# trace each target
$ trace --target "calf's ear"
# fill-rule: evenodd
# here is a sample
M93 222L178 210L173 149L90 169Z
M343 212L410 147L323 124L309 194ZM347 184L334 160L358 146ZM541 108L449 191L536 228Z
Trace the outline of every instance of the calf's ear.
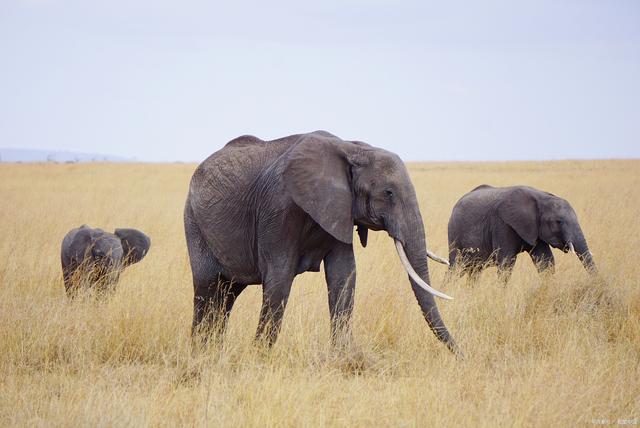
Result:
M125 266L139 262L144 258L149 250L151 242L149 237L141 231L135 229L121 228L114 231L115 235L120 239L123 250L123 262Z

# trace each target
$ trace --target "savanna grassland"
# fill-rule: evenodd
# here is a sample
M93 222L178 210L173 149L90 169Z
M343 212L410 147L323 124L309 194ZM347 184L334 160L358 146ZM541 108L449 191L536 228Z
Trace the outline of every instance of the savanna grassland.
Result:
M575 208L600 271L600 279L590 278L575 256L555 251L557 273L540 277L526 254L520 254L512 279L506 288L497 283L495 269L487 269L475 285L456 279L444 284L445 266L430 262L433 286L455 297L453 301L438 301L443 318L467 356L458 361L427 329L391 240L384 232L370 234L368 248L355 244L358 273L354 319L354 343L339 352L329 346L329 320L324 275L309 272L296 278L279 341L270 353L252 346L261 298L260 286L249 287L237 301L223 347L192 354L190 336L193 292L181 217L193 164L0 164L0 426L577 426L640 419L640 161L567 161L508 163L415 163L409 167L419 196L430 248L441 255L447 255L447 221L455 200L482 182L495 185L528 184L567 198ZM137 227L152 237L152 247L146 259L124 271L116 293L105 302L86 297L70 303L64 295L60 263L60 242L67 231L84 223L112 231L116 227Z

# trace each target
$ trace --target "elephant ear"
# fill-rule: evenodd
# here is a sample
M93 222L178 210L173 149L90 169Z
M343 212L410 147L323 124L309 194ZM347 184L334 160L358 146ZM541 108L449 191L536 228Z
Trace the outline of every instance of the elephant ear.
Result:
M507 224L525 241L530 245L534 246L538 238L538 210L536 201L534 197L522 189L516 189L503 201L498 205L498 214L503 221Z
M350 165L343 147L349 144L329 134L316 132L305 136L292 148L288 154L283 174L285 188L295 203L326 231L337 239L345 243L351 244L353 240L352 194L350 174Z
M150 238L142 232L134 229L121 228L123 229L116 229L114 233L121 241L123 252L123 261L125 266L131 265L140 261L145 257L150 247Z

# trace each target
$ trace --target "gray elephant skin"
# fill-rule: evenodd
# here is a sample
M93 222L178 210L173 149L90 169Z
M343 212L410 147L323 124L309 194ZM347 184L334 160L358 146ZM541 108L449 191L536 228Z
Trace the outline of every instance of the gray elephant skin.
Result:
M251 136L242 136L233 140L200 164L193 174L184 213L185 229L194 287L194 307L192 334L203 330L205 340L223 333L231 310L240 293L250 284L262 284L263 301L256 336L257 341L271 345L276 341L294 277L306 271L318 272L323 261L328 292L332 337L349 335L349 321L353 308L356 270L353 247L353 229L356 225L361 244L366 247L368 230L385 230L394 239L425 320L435 335L453 351L457 351L456 345L441 318L432 294L448 297L428 286L427 250L423 224L414 188L404 164L397 155L361 142L344 141L324 130L267 141Z
M500 276L504 282L508 281L517 256L521 252L528 252L539 271L549 270L554 271L555 262L551 247L566 252L575 252L586 269L591 273L596 273L596 267L574 210L566 200L550 193L525 186L501 187L481 185L465 195L455 204L448 224L449 258L451 270L459 265L461 275L468 274L474 280L485 266L494 265L498 266Z
M122 269L142 260L149 250L151 242L149 237L139 230L126 228L116 229L114 233L110 233L98 228L94 228L84 225L68 232L64 238L61 247L61 259L65 288L68 295L72 298L76 293L79 285L83 285L101 290L111 289L118 280ZM76 277L76 271L81 275Z

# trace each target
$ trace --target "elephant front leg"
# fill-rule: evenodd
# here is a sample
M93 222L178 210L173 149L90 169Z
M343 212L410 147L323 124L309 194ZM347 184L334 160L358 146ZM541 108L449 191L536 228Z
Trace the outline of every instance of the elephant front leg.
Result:
M332 342L334 345L341 340L349 341L351 335L350 326L350 321L353 309L356 278L356 268L352 245L342 243L338 243L324 259L325 276L327 281L329 306L331 319L331 332Z
M274 344L280 331L284 314L291 288L294 275L289 273L275 276L264 281L263 288L263 300L258 327L256 333L256 342L262 343L270 347Z
M549 272L554 273L555 271L555 260L552 252L550 246L546 243L539 241L529 252L530 256L534 263L539 273L541 273L548 270Z

